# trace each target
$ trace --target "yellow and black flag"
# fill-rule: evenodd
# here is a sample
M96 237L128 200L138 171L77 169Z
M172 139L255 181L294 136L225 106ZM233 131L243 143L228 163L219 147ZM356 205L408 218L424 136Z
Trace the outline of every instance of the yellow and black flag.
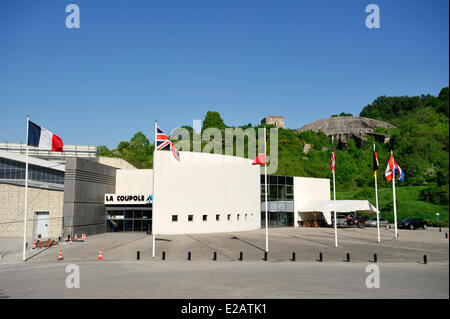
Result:
M373 173L375 178L376 178L377 172L377 171L379 168L379 164L376 151L375 150L374 148L373 166Z

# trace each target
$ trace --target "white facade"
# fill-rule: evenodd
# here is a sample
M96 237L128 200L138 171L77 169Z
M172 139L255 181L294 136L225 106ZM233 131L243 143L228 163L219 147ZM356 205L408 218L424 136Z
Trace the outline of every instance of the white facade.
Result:
M155 193L153 189L153 170L117 170L116 179L116 194L126 195L145 194L153 194L153 233L160 234L210 233L252 230L260 228L261 224L260 203L260 166L253 166L251 160L217 154L180 152L181 162L176 161L170 151L157 151L156 156Z
M153 169L120 169L116 171L116 194L141 194L139 193L148 194L153 194Z
M294 224L297 228L299 226L299 222L305 219L313 219L308 213L300 213L301 208L307 204L312 201L326 200L330 200L331 196L330 191L330 179L321 178L294 177ZM323 216L328 224L331 224L331 214L327 213L324 213Z

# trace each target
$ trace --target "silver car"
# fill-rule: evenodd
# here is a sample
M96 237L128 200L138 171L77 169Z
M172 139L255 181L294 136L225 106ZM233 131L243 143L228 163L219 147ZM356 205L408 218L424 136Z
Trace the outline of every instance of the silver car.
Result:
M368 227L376 227L377 225L377 218L375 217L373 217L371 218L365 222L365 226ZM379 217L379 225L381 226L385 226L389 224L388 220L382 217Z
M344 215L338 215L336 216L337 222L337 227L347 226L347 217ZM334 226L334 215L332 215L331 218L331 225Z

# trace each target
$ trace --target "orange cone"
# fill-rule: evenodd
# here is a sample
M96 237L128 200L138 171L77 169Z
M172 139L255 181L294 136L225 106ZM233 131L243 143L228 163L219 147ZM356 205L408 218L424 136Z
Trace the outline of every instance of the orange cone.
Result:
M78 240L77 235L78 234L75 234L74 239L76 242Z
M86 235L84 232L82 235L82 240L85 241L86 241Z
M62 250L59 251L59 255L57 259L58 260L63 260L62 251Z
M72 244L72 238L70 238L69 243L70 244Z
M103 260L102 254L102 250L99 251L98 260Z
M36 240L34 240L32 249L35 249L36 247Z

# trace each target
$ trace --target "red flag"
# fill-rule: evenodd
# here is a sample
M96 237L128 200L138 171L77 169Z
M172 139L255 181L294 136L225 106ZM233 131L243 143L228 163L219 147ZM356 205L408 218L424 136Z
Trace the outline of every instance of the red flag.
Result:
M330 163L330 167L332 172L336 171L335 170L335 156L334 143L334 139L332 142L332 153Z
M266 158L264 153L260 153L252 163L252 165L264 165L268 162L266 162Z

